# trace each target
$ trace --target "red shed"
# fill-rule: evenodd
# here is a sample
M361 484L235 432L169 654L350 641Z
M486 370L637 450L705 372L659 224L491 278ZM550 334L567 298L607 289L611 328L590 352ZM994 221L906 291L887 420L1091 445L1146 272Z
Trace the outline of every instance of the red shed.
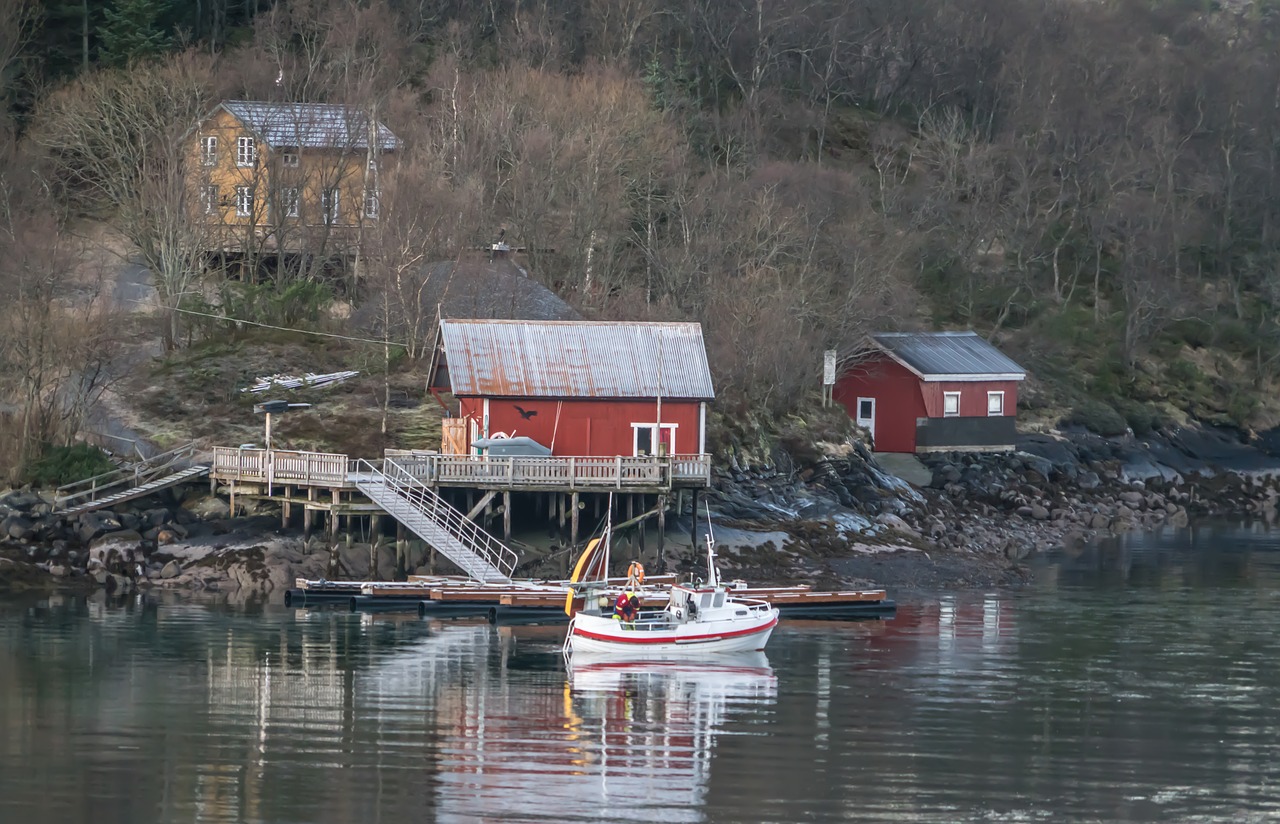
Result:
M1025 370L974 332L939 332L935 333L879 333L868 336L869 352L845 364L834 388L833 395L857 422L871 432L876 451L906 453L963 450L992 451L1009 450L1014 447L1018 383L1026 378Z
M529 437L559 456L601 456L705 453L706 406L714 395L700 324L692 323L599 322L499 320L443 320L440 324L430 386L452 392L459 402L458 417L466 421L466 448L479 438L503 435Z

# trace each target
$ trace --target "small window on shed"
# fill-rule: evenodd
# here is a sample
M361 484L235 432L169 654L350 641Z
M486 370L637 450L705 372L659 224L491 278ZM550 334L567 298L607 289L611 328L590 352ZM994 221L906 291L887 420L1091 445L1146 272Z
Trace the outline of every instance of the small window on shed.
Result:
M944 396L943 413L945 417L959 416L960 412L960 392L944 392Z
M988 416L1000 416L1004 415L1004 391L993 391L987 393L987 412Z

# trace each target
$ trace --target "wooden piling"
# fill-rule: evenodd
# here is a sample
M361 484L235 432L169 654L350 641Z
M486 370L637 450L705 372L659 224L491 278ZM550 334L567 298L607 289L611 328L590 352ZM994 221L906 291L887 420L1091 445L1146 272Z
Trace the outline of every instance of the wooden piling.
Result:
M637 551L637 559L644 555L646 545L646 524L647 518L643 518L638 522L637 527L638 544ZM639 495L640 511L644 512L645 503L643 494Z
M571 520L570 547L576 547L578 542L579 522L579 493L575 490L571 496Z
M289 485L285 485L284 500L282 507L282 521L281 525L282 529L287 529L290 523L292 511L291 503L293 491L293 487Z
M657 541L657 563L656 568L658 572L664 571L665 521L667 502L667 496L663 495L659 495L657 509L657 526L658 530Z
M626 520L629 522L633 520L635 516L635 508L634 495L629 494L625 495L626 501ZM635 548L634 532L628 538L628 548L629 554L634 554Z
M503 528L504 540L508 542L511 538L512 528L511 503L511 492L508 490L503 492Z
M566 520L566 495L556 493L556 497L558 500L558 541L562 546L564 542Z
M690 535L691 543L696 551L697 546L698 512L698 506L699 496L697 488L691 490L691 528Z
M397 519L396 524L396 540L395 549L398 568L404 569L407 575L408 569L408 550L405 538L405 528Z

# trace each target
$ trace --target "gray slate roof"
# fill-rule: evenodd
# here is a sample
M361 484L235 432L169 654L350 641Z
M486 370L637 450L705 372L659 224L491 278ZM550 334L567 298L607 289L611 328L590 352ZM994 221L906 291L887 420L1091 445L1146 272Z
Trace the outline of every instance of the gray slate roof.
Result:
M247 101L224 101L221 106L259 135L269 145L276 148L328 148L358 150L367 149L369 129L367 114L355 107L337 104L283 103ZM377 143L384 151L399 148L399 140L384 124L378 123Z
M443 320L440 329L453 394L469 396L558 398L662 398L707 400L715 397L700 325L694 323L591 322L585 321Z
M998 377L1008 380L1022 380L1026 374L1026 370L974 332L933 332L929 333L877 333L870 335L871 339L894 358L925 379L959 376L974 377Z

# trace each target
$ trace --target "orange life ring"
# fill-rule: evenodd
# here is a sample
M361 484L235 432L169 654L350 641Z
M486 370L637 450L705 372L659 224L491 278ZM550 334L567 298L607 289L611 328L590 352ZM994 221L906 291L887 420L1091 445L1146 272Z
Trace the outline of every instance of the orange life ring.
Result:
M633 561L629 566L627 572L628 582L634 581L637 584L643 584L645 579L645 571L643 565L638 562Z

